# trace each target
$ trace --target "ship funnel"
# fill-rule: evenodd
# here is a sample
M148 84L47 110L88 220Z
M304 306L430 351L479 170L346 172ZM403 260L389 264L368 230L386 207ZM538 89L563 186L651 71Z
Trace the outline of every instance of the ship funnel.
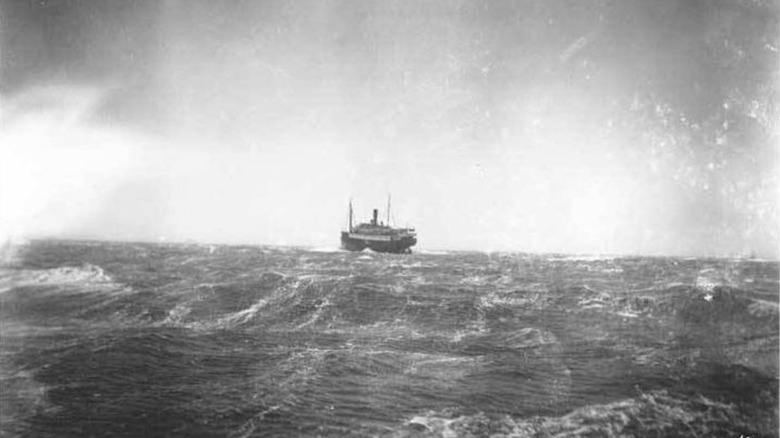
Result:
M378 214L378 210L377 209L373 209L373 214L372 225L377 225Z

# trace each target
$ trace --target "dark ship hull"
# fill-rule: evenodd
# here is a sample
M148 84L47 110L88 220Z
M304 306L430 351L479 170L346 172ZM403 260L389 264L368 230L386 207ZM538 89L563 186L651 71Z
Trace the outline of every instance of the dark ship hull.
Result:
M399 237L393 236L380 236L362 235L345 231L341 233L341 247L346 250L353 251L361 251L367 248L377 252L402 254L405 253L411 253L411 247L417 243L416 237L412 236L403 236Z

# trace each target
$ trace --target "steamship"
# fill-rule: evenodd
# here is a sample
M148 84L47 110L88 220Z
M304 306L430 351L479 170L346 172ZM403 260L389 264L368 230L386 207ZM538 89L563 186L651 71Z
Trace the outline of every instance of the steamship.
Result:
M350 251L361 251L367 248L377 252L394 253L411 253L411 247L417 243L416 232L414 228L396 228L390 226L390 203L388 198L387 224L378 221L378 210L374 208L371 221L367 223L361 223L353 226L353 212L351 200L349 206L349 230L341 232L341 248Z

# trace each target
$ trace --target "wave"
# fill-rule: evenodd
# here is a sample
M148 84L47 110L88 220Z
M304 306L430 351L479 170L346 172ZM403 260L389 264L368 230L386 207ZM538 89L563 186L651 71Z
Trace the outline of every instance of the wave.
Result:
M124 287L118 283L99 266L86 263L82 265L39 270L29 269L6 269L0 270L0 293L8 292L17 288L34 287L60 287L70 289L78 289L84 291L99 289L118 289Z
M592 311L597 310L634 317L639 316L664 316L680 317L693 321L702 321L705 313L707 321L714 322L719 319L732 320L736 318L746 321L752 318L776 318L780 312L780 303L764 299L751 291L721 284L701 283L690 285L680 282L670 282L642 289L613 290L609 291L594 289L586 285L568 288L565 293L559 294L558 304L579 311Z
M348 253L349 251L342 249L338 247L321 247L317 248L309 249L309 251L316 253Z
M570 255L566 256L549 256L544 258L548 261L568 261L566 262L574 261L593 262L610 261L614 260L619 257L612 255Z
M39 274L36 280L39 283L52 283L56 284L69 283L82 283L99 284L112 283L113 279L108 275L104 271L101 267L87 263L80 266L74 267L63 267L46 270Z
M757 319L772 320L777 320L780 309L780 304L752 297L747 291L730 287L715 286L711 288L699 289L689 289L687 294L681 294L671 297L678 314L687 321L698 323L710 323L714 324L731 321L751 322Z
M582 407L562 416L539 416L526 418L480 414L459 415L448 412L431 412L411 417L404 424L404 428L391 435L398 438L405 437L427 436L436 437L474 436L497 437L537 436L554 437L587 436L619 437L632 436L767 436L776 434L776 430L771 428L774 422L759 413L750 412L732 404L722 403L704 396L688 397L671 393L665 390L642 392L638 397L613 402Z
M105 273L101 267L87 263L79 266L70 266L39 270L17 270L7 271L6 274L11 274L16 285L20 286L35 285L56 285L77 284L86 286L91 285L102 285L114 283L113 277Z
M550 297L548 291L535 288L529 288L530 290L521 290L505 292L493 291L480 295L478 303L479 307L484 309L499 308L508 308L528 310L540 310L549 306Z
M417 250L413 250L415 254L426 255L446 255L451 254L451 252L443 250L418 249Z
M128 286L116 281L99 266L90 264L84 264L79 266L34 270L17 269L1 273L0 286L0 313L5 320L18 322L25 321L26 333L31 334L42 328L47 329L53 327L73 327L87 324L98 328L108 324L116 327L134 325L149 319L152 309L146 302L138 302L136 293Z
M119 300L109 294L90 298L83 308L99 305L129 317L158 324L206 329L217 328L308 330L353 330L375 324L393 324L410 329L442 330L463 335L483 333L492 327L502 327L521 316L533 317L541 312L563 312L611 315L617 318L664 318L705 331L713 327L720 331L775 325L780 314L780 304L742 289L720 285L690 285L674 280L641 288L620 290L619 286L594 282L557 289L532 277L521 283L510 273L481 268L477 270L466 265L456 274L447 273L449 268L413 262L377 261L374 254L362 254L357 258L362 263L309 260L306 254L290 255L303 272L293 273L288 269L270 270L236 270L232 276L205 275L198 282L188 279L168 281L165 271L153 274L166 281L146 280L129 286L118 282L98 265L89 263L48 269L7 269L0 273L0 291L29 287L47 287L46 297L60 291L79 292L93 291L134 293L133 297ZM199 259L187 263L194 269L209 260ZM375 262L376 266L362 266L363 259ZM338 263L354 263L345 268Z

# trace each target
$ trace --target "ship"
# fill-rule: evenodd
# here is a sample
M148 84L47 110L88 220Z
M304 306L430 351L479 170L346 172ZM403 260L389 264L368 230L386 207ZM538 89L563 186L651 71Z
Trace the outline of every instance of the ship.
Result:
M373 208L373 215L370 222L361 223L353 226L353 213L352 202L349 203L349 222L348 229L341 232L341 248L350 251L361 251L368 248L376 252L404 254L411 254L411 247L418 243L415 228L398 228L390 226L390 201L388 197L387 224L378 221L378 210Z

